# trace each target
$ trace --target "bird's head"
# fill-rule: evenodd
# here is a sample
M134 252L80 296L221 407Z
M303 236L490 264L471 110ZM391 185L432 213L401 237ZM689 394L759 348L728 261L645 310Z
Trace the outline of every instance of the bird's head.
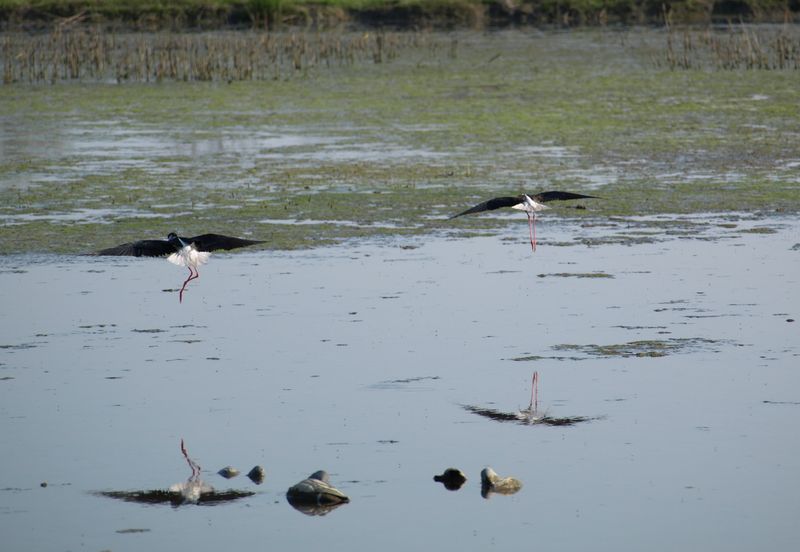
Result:
M167 237L167 240L170 241L174 240L178 238L177 234L173 232L170 232Z

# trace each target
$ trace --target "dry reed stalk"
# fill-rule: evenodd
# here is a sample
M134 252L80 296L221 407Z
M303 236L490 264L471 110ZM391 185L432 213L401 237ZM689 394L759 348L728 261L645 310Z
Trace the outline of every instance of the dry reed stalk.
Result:
M730 26L724 31L706 29L702 31L684 30L680 41L676 40L675 30L669 27L662 56L669 69L695 69L710 68L718 70L787 70L800 68L800 37L795 29L788 27L777 29L759 29L740 25L739 27Z
M49 33L30 36L19 34L10 34L3 37L2 60L4 82L56 82L60 80L114 80L118 82L162 80L247 80L284 78L319 67L330 67L370 60L374 63L383 63L393 60L402 48L428 46L433 56L437 54L438 44L419 33L274 33L266 31L201 33L197 34L163 33L114 33L95 27L59 24Z

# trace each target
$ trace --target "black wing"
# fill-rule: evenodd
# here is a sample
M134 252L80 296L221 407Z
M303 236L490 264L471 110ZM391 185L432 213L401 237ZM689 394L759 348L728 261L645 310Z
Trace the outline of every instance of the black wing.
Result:
M529 194L529 196L536 201L542 203L557 200L568 200L590 198L598 198L597 196L593 196L561 191L549 191L536 194Z
M168 241L162 240L142 240L140 241L127 243L90 253L90 255L105 256L134 256L138 257L143 256L154 257L163 256L175 252L175 248Z
M521 203L524 199L520 196L516 196L514 197L498 197L479 204L469 209L450 217L452 219L463 215L498 209L506 207L511 207Z
M221 249L228 250L263 243L263 241L255 240L251 240L215 234L205 234L189 238L181 238L186 244L194 243L195 247L200 251L206 251L208 252Z

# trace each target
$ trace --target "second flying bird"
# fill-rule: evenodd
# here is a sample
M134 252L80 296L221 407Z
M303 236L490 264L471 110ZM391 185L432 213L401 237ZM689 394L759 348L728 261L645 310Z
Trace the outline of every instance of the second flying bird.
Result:
M528 217L531 248L535 253L536 247L536 233L535 229L536 213L549 208L545 203L550 201L598 198L594 196L560 191L548 191L535 194L524 194L517 196L507 196L494 198L466 210L451 217L451 219L465 215L509 207L513 209L525 211Z

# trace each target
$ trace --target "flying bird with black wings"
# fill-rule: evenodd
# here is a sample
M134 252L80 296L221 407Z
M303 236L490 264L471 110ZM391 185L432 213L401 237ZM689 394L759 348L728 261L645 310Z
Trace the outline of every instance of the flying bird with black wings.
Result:
M558 200L562 201L567 200L598 198L594 196L560 191L548 191L535 194L525 194L514 196L497 197L484 202L451 217L451 219L466 215L499 209L508 207L513 209L525 211L528 217L531 248L535 253L536 247L536 233L535 229L536 213L549 208L545 203Z
M215 234L207 234L191 237L181 237L174 233L170 233L165 240L151 239L127 243L90 253L90 255L103 256L167 257L168 261L176 265L189 268L189 276L183 285L179 293L179 302L182 302L182 296L188 282L199 277L198 267L208 261L211 251L220 250L227 250L259 244L265 242Z

